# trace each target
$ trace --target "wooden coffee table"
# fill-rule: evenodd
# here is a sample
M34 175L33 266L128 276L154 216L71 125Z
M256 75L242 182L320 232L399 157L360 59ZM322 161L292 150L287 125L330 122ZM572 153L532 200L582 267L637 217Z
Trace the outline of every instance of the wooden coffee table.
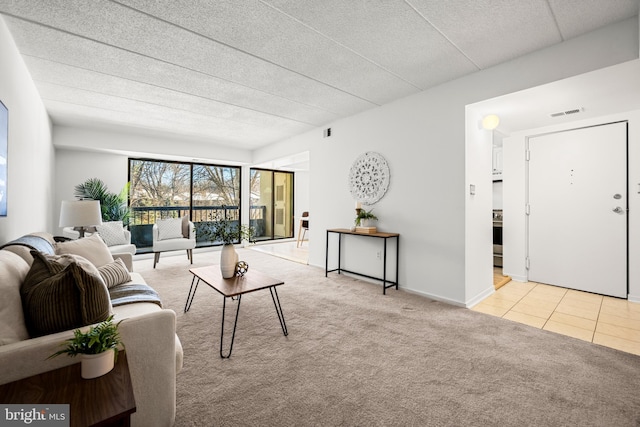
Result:
M288 335L286 324L277 292L276 287L285 284L280 280L272 278L258 271L252 269L243 276L226 279L223 278L219 266L208 266L206 267L193 268L189 270L193 276L192 282L186 302L184 312L189 311L195 295L198 286L201 281L219 293L223 296L223 305L220 344L220 356L223 358L229 358L232 352L241 300L242 295L248 293L265 289L269 289L284 336ZM228 353L225 355L223 351L224 326L225 318L226 302L227 298L237 299L237 305L232 337Z

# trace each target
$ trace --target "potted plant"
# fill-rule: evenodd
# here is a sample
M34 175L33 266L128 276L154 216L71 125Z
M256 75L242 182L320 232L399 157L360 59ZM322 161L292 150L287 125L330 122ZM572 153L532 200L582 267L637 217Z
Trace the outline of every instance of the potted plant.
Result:
M76 185L74 189L74 195L79 199L87 199L100 201L102 220L106 222L113 221L122 221L124 225L128 225L130 210L127 204L130 183L127 183L120 192L119 194L111 193L104 182L97 178L91 178L83 183Z
M86 379L95 378L110 372L113 368L118 355L118 347L123 344L119 336L118 327L121 322L113 323L113 314L104 321L94 326L91 326L88 331L83 333L79 328L74 331L74 337L67 340L63 343L65 347L50 356L52 358L62 354L66 354L73 357L80 355L81 359L81 376Z
M360 209L355 219L355 225L358 226L369 226L371 221L373 221L378 220L377 216L371 212L373 211L371 210L367 211L363 209Z
M253 228L247 225L236 224L227 218L214 215L211 222L201 223L197 233L198 237L202 240L214 242L222 242L223 246L221 251L220 266L223 279L234 277L236 265L238 261L238 255L234 247L234 243L246 240L251 242L254 232Z

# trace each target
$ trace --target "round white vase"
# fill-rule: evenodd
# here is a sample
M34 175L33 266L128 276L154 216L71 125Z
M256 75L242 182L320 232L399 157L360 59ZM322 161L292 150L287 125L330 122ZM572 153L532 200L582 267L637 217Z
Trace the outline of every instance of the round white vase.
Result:
M115 360L115 350L109 350L96 354L81 354L81 377L85 379L90 379L99 377L108 373L113 369Z
M227 278L232 278L235 274L235 268L238 261L238 255L233 244L224 245L221 251L220 265L222 277L226 279Z

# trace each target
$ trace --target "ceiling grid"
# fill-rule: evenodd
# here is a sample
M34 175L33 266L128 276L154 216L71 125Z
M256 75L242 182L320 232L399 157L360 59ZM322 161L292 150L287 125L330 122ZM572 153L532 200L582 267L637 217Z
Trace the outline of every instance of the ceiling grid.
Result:
M334 121L512 59L638 14L638 0L387 0L217 0L174 0L168 3L151 0L0 0L0 11L33 78L54 124L80 126L119 126L134 132L185 136L205 142L250 150L323 126Z

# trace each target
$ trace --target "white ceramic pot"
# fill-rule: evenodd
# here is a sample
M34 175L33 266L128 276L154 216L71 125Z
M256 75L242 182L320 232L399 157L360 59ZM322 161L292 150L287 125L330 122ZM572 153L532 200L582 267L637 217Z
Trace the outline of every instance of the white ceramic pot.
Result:
M235 274L235 268L238 261L238 255L233 245L232 244L228 245L224 245L221 251L220 265L222 277L225 278L232 278Z
M90 379L99 377L108 373L113 369L115 360L115 350L108 350L104 352L96 354L81 354L81 376L85 379Z
M361 222L363 227L372 227L376 226L377 222L377 220L373 219L362 219Z

